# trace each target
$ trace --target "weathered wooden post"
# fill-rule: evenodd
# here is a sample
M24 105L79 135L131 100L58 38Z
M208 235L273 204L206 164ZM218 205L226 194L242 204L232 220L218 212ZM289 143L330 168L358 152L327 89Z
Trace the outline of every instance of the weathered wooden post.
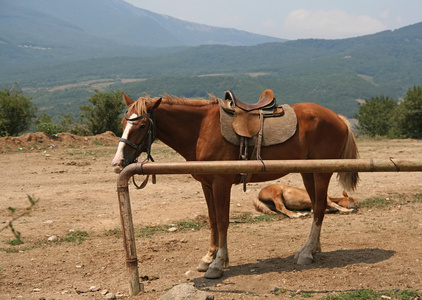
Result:
M139 278L138 263L136 251L135 235L134 230L131 208L128 185L128 178L119 178L117 187L121 220L122 229L123 237L123 242L126 255L126 265L129 278L129 295L136 295L144 291L143 283L140 283Z

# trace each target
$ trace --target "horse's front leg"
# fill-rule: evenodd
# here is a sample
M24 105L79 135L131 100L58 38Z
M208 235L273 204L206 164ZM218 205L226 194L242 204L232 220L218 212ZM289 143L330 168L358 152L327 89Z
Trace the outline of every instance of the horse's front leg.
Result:
M212 188L202 183L202 187L207 204L209 218L210 228L210 240L209 249L207 253L202 258L197 268L198 272L206 272L209 266L214 260L217 254L218 248L218 234L216 216L216 212L213 199Z
M223 273L223 269L228 266L229 262L228 250L227 245L227 234L229 223L230 201L230 197L231 183L228 183L228 181L223 179L214 181L212 191L213 189L213 195L214 205L216 216L218 235L218 249L217 254L213 262L209 265L208 269L203 277L212 279L221 277Z
M306 244L298 250L295 256L298 264L304 265L311 264L314 258L313 255L318 252L321 252L320 236L322 224L327 206L327 192L330 179L333 174L325 174L319 173L309 177L313 174L302 174L306 188L311 199L314 215L310 233ZM314 186L311 186L313 182Z

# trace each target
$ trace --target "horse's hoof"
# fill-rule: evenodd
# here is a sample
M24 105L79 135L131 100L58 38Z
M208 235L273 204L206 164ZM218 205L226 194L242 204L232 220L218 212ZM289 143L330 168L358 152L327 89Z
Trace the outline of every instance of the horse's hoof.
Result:
M210 279L217 279L221 277L223 273L223 271L219 269L211 268L210 266L206 272L204 276L205 278Z
M304 265L308 265L312 263L313 263L313 257L312 255L296 254L295 258L297 258L297 264Z
M298 259L304 248L305 247L302 247L298 249L294 257L295 260L299 260Z
M208 270L210 263L207 263L203 261L201 261L197 267L197 271L200 272L206 272Z
M309 216L309 213L296 213L294 216L294 218L301 218Z

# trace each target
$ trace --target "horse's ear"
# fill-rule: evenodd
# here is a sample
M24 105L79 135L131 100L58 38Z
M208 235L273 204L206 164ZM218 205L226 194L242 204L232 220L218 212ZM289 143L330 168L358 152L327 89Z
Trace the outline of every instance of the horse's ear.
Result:
M162 100L161 96L159 99L155 100L153 105L151 109L152 110L153 110L159 106Z
M224 99L227 100L234 101L235 97L232 91L231 90L227 90L225 93L225 95Z
M126 105L128 107L134 103L135 101L133 100L128 96L122 92L124 102Z
M343 196L345 197L349 197L346 191L343 190Z

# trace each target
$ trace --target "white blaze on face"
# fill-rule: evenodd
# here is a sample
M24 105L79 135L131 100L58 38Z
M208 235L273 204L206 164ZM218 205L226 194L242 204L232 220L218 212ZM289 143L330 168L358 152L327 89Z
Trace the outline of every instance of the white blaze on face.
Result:
M114 172L119 173L122 169L122 163L124 159L123 150L123 149L126 145L124 142L120 141L118 145L118 147L115 156L112 161L112 167L114 167ZM128 139L129 133L133 125L131 122L127 122L125 129L122 135L122 138L127 139ZM135 118L138 116L136 114L132 114L129 118L130 119Z

